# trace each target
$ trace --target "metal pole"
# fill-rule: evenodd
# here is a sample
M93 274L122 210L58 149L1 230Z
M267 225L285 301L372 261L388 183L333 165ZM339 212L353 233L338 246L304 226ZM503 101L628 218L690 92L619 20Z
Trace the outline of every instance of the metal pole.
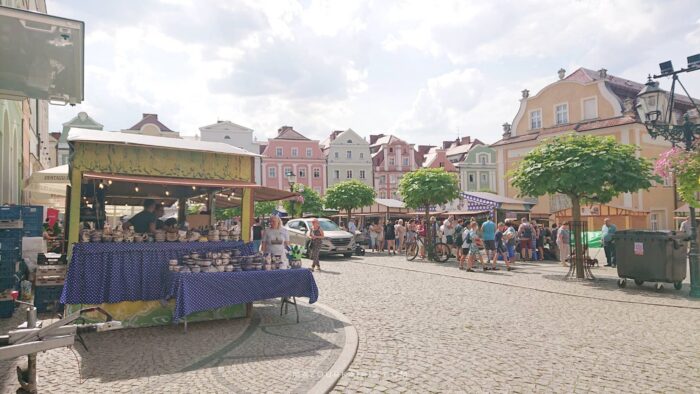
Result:
M697 231L696 213L694 207L689 206L689 215L691 223L691 234L689 258L690 278L691 289L690 290L690 296L700 298L700 261L698 252Z

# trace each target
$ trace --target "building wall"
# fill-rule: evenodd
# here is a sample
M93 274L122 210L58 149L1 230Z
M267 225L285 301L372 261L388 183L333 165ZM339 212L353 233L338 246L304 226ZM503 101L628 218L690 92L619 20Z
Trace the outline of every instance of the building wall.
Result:
M477 145L469 151L462 162L458 163L460 187L464 191L496 191L497 187L497 157L496 150L486 145Z
M203 141L217 142L229 144L246 150L253 153L259 153L259 146L254 140L252 130L226 130L206 129L200 128L200 139ZM257 184L262 184L261 165L262 161L261 158L255 158L255 180Z
M402 199L397 193L399 180L406 173L416 169L415 154L413 145L400 140L396 140L382 146L380 153L383 157L383 162L379 165L374 166L374 184L378 198L387 198Z
M290 140L270 139L263 154L262 165L262 182L264 186L287 190L289 186L285 174L287 170L293 171L297 176L296 182L312 188L323 196L326 189L326 161L317 140ZM281 155L277 155L277 148L281 148ZM296 148L296 156L291 155ZM306 155L308 148L311 155ZM274 168L273 173L269 168Z
M338 135L334 140L330 142L327 157L327 186L330 187L337 183L353 179L361 181L369 186L373 186L373 170L369 144L357 134L346 131ZM364 170L364 178L359 177ZM348 158L348 152L350 152L350 158ZM339 176L336 179L336 171Z

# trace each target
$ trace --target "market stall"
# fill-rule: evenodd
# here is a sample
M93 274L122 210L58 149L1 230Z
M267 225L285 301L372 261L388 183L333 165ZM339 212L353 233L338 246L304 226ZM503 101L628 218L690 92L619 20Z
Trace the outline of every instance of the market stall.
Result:
M295 193L257 186L254 182L254 159L257 155L226 144L90 130L73 129L68 140L71 146L69 204L67 208L70 261L61 299L69 311L97 304L130 327L166 324L185 318L189 321L217 318L244 317L249 311L245 304L266 297L306 296L315 301L317 292L313 278L305 278L290 270L273 270L279 266L266 265L270 272L260 270L262 256L256 254L249 242L250 231L239 231L241 239L234 237L232 229L217 225L212 214L207 227L185 228L187 202L193 200L205 201L209 214L218 206L241 206L241 229L249 229L252 224L254 201L278 200L296 197ZM167 206L177 206L178 218L172 226L153 231L132 231L127 228L112 228L105 219L105 206L139 206L146 200L154 200ZM225 303L215 305L192 297L198 293L174 291L172 277L181 274L191 274L192 280L182 278L177 283L197 283L202 286L216 287ZM224 297L247 287L240 284L250 275L243 270L255 271L263 277L268 276L288 285L254 292L260 281L250 281L248 291L252 298ZM183 302L187 305L203 305L207 308L185 308L176 313L176 305Z

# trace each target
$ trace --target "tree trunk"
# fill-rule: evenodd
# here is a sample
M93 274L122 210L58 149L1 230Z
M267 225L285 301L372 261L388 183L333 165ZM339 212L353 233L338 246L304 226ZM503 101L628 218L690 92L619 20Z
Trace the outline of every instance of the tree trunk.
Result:
M351 209L347 209L347 216L346 223L346 227L348 230L349 232L349 225L351 218ZM355 235L356 234L352 234L354 238Z
M426 224L428 227L426 230L426 238L425 240L426 256L429 249L430 250L429 248L432 244L434 236L433 233L433 227L430 222L430 205L426 203L425 210L425 220Z
M574 248L575 262L571 262L576 264L576 277L581 279L585 278L584 269L584 261L582 240L582 236L581 232L583 228L581 221L580 201L578 197L569 196L572 202L572 217L574 226L572 226L572 230L576 227L576 231L573 231L574 237Z

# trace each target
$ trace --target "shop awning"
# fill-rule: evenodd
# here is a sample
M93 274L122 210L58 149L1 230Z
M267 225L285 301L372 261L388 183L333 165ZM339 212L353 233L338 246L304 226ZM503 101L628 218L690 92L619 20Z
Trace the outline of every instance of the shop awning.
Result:
M142 184L167 185L180 186L189 186L209 188L230 188L253 187L259 187L256 183L234 180L218 180L168 177L147 176L133 175L108 174L92 172L87 172L82 175L84 179L102 180L106 181L111 180L117 182L124 182Z
M486 192L462 192L460 197L467 202L468 211L481 211L483 210L492 211L496 209L522 211L529 211L536 204L522 200L515 199Z
M52 196L66 196L66 187L69 183L68 174L68 164L34 172L25 182L24 190L29 192Z

